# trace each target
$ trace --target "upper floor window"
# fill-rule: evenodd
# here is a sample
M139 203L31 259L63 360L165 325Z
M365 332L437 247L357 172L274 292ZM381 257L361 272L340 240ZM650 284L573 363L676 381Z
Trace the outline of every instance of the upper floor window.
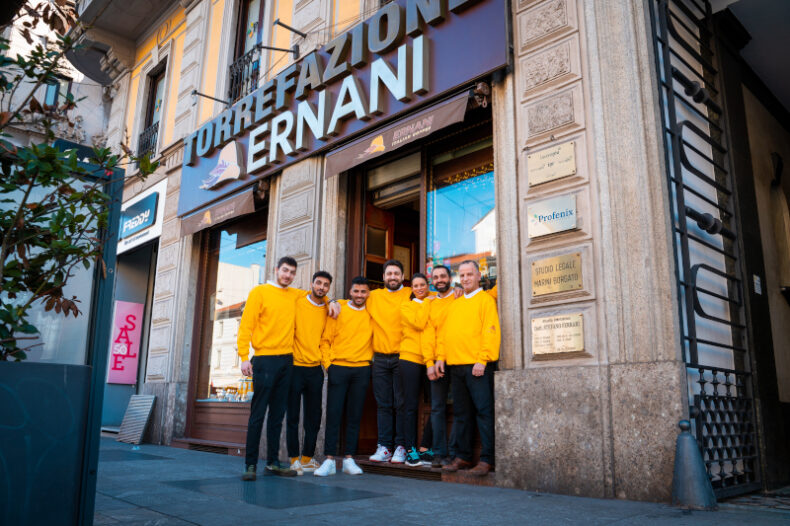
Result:
M259 47L262 41L263 11L263 0L242 0L240 4L234 60L229 69L229 79L228 98L232 101L236 101L257 88L260 74L261 56L261 51Z
M138 141L138 155L142 155L146 153L155 153L157 143L159 128L159 123L163 106L163 100L165 88L165 66L162 64L156 68L148 77L148 86L145 104L144 125Z
M45 105L54 106L62 104L66 101L71 91L72 80L68 78L59 78L58 81L46 85L46 89L44 101Z

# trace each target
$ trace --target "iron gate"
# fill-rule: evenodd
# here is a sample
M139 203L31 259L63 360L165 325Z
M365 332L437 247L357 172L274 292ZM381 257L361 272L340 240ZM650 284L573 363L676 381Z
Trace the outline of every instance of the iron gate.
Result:
M737 204L730 164L724 111L719 90L710 6L708 0L651 0L651 13L664 135L682 342L684 348L693 429L716 495L720 498L761 488L758 440L749 347L749 329L744 305L750 287L743 276L737 220Z

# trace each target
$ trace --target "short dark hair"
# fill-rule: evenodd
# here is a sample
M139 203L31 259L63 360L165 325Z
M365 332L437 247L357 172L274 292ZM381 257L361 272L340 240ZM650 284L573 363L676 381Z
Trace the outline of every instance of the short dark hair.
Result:
M479 271L479 264L474 260L469 259L462 261L459 265L459 270L461 265L470 264L474 265L475 269Z
M287 256L283 256L285 257L282 257L278 260L276 268L279 269L283 264L288 265L297 268L297 262L293 257Z
M404 268L404 267L402 263L398 260L394 259L390 259L385 262L383 266L383 271L386 272L387 267L391 266L395 266L400 269L400 270L403 274Z
M369 282L367 278L363 276L357 276L353 278L351 282L351 286L356 285L364 285L370 287Z
M328 279L329 282L332 283L333 279L331 274L328 272L323 270L319 270L313 274L312 279L311 281L315 281L319 277Z
M428 282L428 279L425 274L418 272L416 273L414 273L411 277L411 281L412 281L417 278L420 278Z
M433 267L432 272L438 269L443 269L447 272L448 276L452 276L452 274L451 270L448 266L440 264Z

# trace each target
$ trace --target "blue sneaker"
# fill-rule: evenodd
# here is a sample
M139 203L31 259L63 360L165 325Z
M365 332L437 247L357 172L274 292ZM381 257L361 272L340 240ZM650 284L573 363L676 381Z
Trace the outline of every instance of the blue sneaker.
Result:
M422 465L422 461L420 457L420 453L413 446L407 453L405 462L407 466L413 467L417 467Z
M419 453L420 460L421 464L419 465L428 466L432 466L434 459L434 455L431 449Z

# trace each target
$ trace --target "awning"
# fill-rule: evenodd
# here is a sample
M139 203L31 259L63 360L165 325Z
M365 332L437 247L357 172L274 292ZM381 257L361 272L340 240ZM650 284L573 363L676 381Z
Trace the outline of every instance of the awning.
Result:
M241 193L224 200L214 205L198 211L190 215L183 218L181 222L181 236L190 235L209 227L219 224L233 218L254 212L255 211L253 191L248 189Z
M391 152L414 141L422 138L438 130L463 120L467 106L468 92L464 91L460 94L397 121L383 128L370 133L359 139L326 155L326 165L325 174L327 178L338 174L355 166L386 153Z

